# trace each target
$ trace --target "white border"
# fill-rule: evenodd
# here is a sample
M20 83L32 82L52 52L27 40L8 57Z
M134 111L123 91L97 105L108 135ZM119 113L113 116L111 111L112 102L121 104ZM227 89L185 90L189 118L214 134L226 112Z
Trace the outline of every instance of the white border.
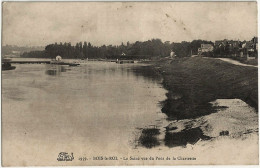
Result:
M124 168L145 168L149 167L156 168L168 168L172 167L191 168L191 167L198 168L202 167L205 168L212 168L216 167L227 168L259 168L259 165L253 165L239 166L233 165L235 166L212 165L206 166L202 165L198 166L185 166L174 165L170 166L117 166L116 167ZM1 22L1 32L0 36L1 40L1 47L2 45L2 3L5 2L54 2L50 0L1 0L0 18ZM183 1L177 0L168 0L164 2L211 2L213 1L203 0L181 0ZM227 1L236 2L246 2L244 1L251 2L255 2L255 0L214 0L216 2L229 2ZM259 68L258 71L258 113L260 112L259 102L260 96L259 98L260 92L260 77ZM258 30L257 35L259 31L259 20L260 16L259 12L260 6L259 0L256 0L257 1L258 11ZM95 168L105 168L110 167L110 168L115 166L84 166L84 167ZM149 1L156 2L161 2L157 0L134 0L134 2L151 2ZM128 1L130 0L105 0L111 2L117 2ZM57 0L55 1L62 2L75 2L77 1L65 0ZM76 0L79 2L93 2L93 0ZM2 150L0 153L0 159L1 157L0 164L2 168ZM259 65L260 55L260 51L258 49L258 67ZM77 168L80 166L66 166L66 168ZM0 74L0 86L2 89L2 79ZM106 2L103 0L94 0L97 2ZM56 168L52 166L50 167L46 166L43 168ZM1 142L2 138L1 136L2 134L0 134L0 144L2 144ZM2 91L0 88L0 94L2 95ZM2 114L1 112L0 118L1 122L2 116L1 118ZM258 116L258 122L260 119L259 114ZM2 133L1 124L0 127L1 133ZM40 168L34 166L31 168ZM1 100L2 96L0 96L0 102ZM260 151L260 146L258 146L259 148L259 153ZM2 108L2 103L1 104L1 110ZM0 51L1 53L1 49L0 47ZM259 125L260 127L260 123L259 121ZM260 161L260 156L259 159Z

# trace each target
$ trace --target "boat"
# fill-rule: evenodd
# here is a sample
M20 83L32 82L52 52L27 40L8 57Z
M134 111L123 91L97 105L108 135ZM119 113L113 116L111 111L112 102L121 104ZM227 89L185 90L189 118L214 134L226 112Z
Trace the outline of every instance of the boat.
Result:
M77 66L81 64L77 63L73 63L65 62L62 61L62 57L58 55L57 57L56 55L56 59L50 61L50 64L61 65L62 65Z
M2 71L8 70L12 70L16 68L16 67L11 65L11 63L10 63L12 59L10 58L3 58L2 61Z
M77 66L81 64L75 63L69 63L69 66Z
M17 67L13 66L8 62L4 62L3 64L2 62L2 71L8 70L12 70L16 68Z
M51 60L50 64L63 65L68 65L70 63L66 63L61 61Z
M134 60L117 60L116 63L120 64L131 63L135 63Z

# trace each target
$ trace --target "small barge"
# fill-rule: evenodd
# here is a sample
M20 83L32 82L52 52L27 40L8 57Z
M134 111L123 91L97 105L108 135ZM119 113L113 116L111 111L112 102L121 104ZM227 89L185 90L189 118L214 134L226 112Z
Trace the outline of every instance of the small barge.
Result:
M131 63L135 63L134 60L117 60L116 63L120 64Z
M50 64L61 65L66 65L73 66L77 66L81 64L77 63L70 63L59 61L51 61Z
M11 62L11 59L5 58L3 59L2 60L2 71L10 70L14 70L16 67L11 65L10 60Z
M62 57L58 55L55 60L51 60L50 63L51 64L62 65L77 66L81 64L77 63L73 63L65 62L62 61Z

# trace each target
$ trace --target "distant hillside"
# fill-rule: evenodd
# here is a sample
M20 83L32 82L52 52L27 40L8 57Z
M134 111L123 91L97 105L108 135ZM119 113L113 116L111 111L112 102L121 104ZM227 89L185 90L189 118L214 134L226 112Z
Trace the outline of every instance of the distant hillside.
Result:
M24 46L7 45L3 46L2 47L2 56L15 57L21 57L19 56L25 52L37 51L41 51L44 50L45 47L41 46L28 47Z

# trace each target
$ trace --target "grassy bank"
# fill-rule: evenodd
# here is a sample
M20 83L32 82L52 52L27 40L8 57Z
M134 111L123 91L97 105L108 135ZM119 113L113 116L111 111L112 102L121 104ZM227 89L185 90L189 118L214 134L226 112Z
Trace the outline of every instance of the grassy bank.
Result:
M196 57L192 58L177 58L174 60L161 60L153 65L155 70L159 72L164 78L163 84L168 91L167 98L163 106L162 111L168 115L170 119L176 119L195 118L199 116L206 115L216 111L216 109L209 102L222 98L223 99L237 98L241 99L257 109L258 107L258 91L257 68L239 66L224 62L220 60L205 58Z
M258 64L258 59L257 58L255 59L247 59L243 57L230 57L230 58L238 61L245 64L253 65L257 66Z
M240 62L247 64L252 65L253 65L257 66L258 64L258 59L253 59L251 60L246 60Z

